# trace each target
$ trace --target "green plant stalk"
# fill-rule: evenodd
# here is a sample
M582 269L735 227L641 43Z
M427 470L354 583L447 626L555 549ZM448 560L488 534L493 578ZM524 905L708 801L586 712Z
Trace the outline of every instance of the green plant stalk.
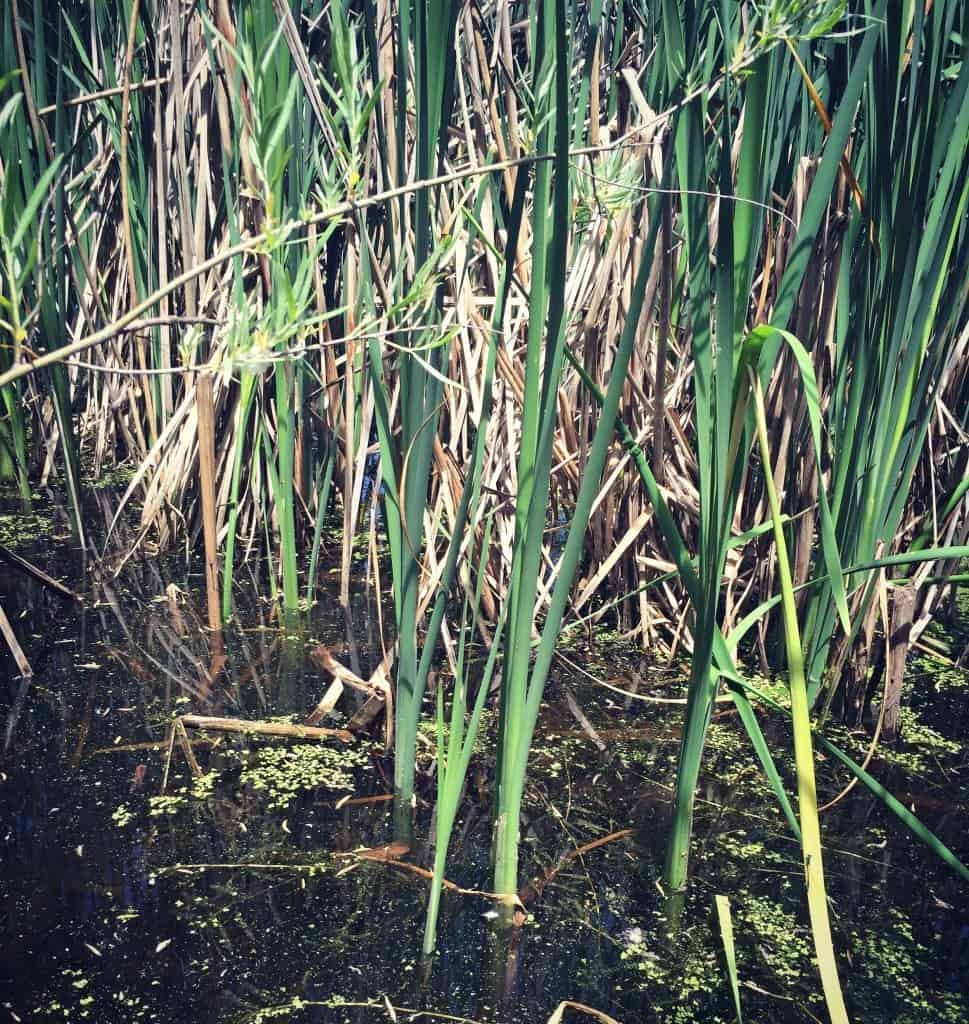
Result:
M234 557L239 509L239 499L242 468L246 453L249 450L245 442L245 438L255 391L256 375L244 370L241 376L237 420L235 426L235 443L227 520L227 529L223 562L222 601L222 620L227 625L232 619L232 592L234 565Z
M270 527L271 515L268 506L268 496L264 491L263 496L262 522L265 544L267 576L270 589L270 601L275 605L279 598L279 592L270 534ZM257 416L255 425L256 437L255 445L260 446L264 453L264 462L270 488L273 493L278 493L278 477L268 432L258 416Z
M0 461L0 470L9 474L8 479L15 478L22 501L29 505L31 498L31 492L27 467L26 440L26 426L24 420L20 395L20 388L13 384L8 384L1 389L7 420L2 426L4 435L2 439L7 469Z
M708 602L703 602L697 612L697 634L688 689L687 703L678 761L673 813L667 836L667 848L663 882L665 891L671 894L683 891L688 877L689 856L693 827L695 801L706 736L710 721L719 677L712 664L712 649L710 627L704 627ZM700 644L701 635L707 642Z
M75 537L82 550L86 547L81 479L81 462L77 436L73 424L70 382L65 367L56 364L51 373L51 391L60 437L65 481ZM53 239L49 240L51 256L51 273L42 297L42 317L50 337L66 337L66 311L68 307L69 257L65 244L65 226L67 201L65 180L57 183L54 199L54 224ZM67 152L69 145L64 98L65 75L64 50L65 42L64 19L62 10L58 16L57 47L55 138L55 152ZM61 263L53 255L57 253L64 253Z
M580 83L578 101L573 116L573 144L577 149L581 144L585 127L587 112L590 126L594 121L598 121L599 113L598 109L590 109L591 82L593 74L597 72L595 56L601 40L601 28L603 0L592 0L588 10L588 24L585 42L585 55L582 78Z
M526 539L534 529L529 519L533 496L538 485L536 464L539 457L541 368L549 285L548 276L550 233L556 234L568 229L553 218L551 224L544 212L550 208L553 162L543 159L535 168L531 287L529 295L529 315L525 362L525 375L518 463L518 492L516 504L515 541L511 581L508 589L509 615L508 652L503 667L503 690L513 680L517 690L526 673L533 605L528 598L531 576L537 576L541 545L530 557ZM548 41L547 2L540 0L534 74L536 81L546 80L554 58L554 41ZM553 108L546 90L540 98L536 116L542 125L537 138L537 153L548 154L552 152L550 116ZM503 746L505 728L515 729L518 724L501 718L499 748ZM521 699L519 693L508 698L515 704ZM541 530L545 525L543 504ZM521 658L526 658L526 666L522 670ZM500 791L501 776L499 767L498 787Z
M315 524L305 591L307 604L312 603L316 582L316 575L322 538L322 533L327 511L336 461L334 448L330 447L325 457L321 472L322 478L317 489L316 519Z
M899 531L912 481L935 405L934 395L957 335L958 310L964 307L964 269L953 263L954 245L963 232L969 164L969 64L952 62L954 81L940 88L940 68L954 56L944 24L951 23L959 4L939 2L929 15L913 4L911 24L895 10L882 29L885 53L895 55L912 48L907 67L895 57L874 63L871 87L862 107L862 129L867 142L858 163L873 226L853 210L848 239L852 241L873 231L880 249L877 255L846 243L838 276L839 304L835 338L835 385L832 397L832 508L837 521L838 542L846 558L857 563L872 558L881 543L890 549ZM822 587L808 599L804 627L810 699L826 688L824 707L830 707L841 680L840 663L830 655L836 628L829 591ZM861 596L858 617L864 620L874 596L871 591Z
M813 729L812 734L819 744L842 763L861 782L922 842L937 856L964 879L969 882L969 867L962 863L948 847L880 783L840 748L825 737L819 729ZM737 677L727 679L727 685L733 690L742 690L752 695L766 706L791 719L791 711L748 682Z
M650 208L649 227L623 328L611 368L610 381L587 458L567 540L559 561L558 573L530 675L520 684L524 702L517 705L506 704L505 699L516 691L510 688L503 695L502 714L515 720L518 728L505 734L518 742L513 748L510 742L502 753L507 757L500 776L507 789L499 795L495 859L495 891L504 896L509 907L516 897L518 884L518 829L529 752L545 686L557 643L571 588L584 548L585 530L599 486L613 434L629 362L641 318L648 314L646 295L661 218L658 213L658 200L654 200ZM555 421L554 412L546 407L542 428L542 441L549 446ZM545 379L546 397L553 394L557 375ZM544 462L538 481L547 481L549 464ZM666 184L669 171L668 164L662 180ZM536 524L545 522L532 512ZM563 359L566 346L559 341ZM557 373L561 366L559 362L553 364Z
M751 381L756 428L764 469L765 482L774 529L775 550L782 600L785 643L787 655L805 878L809 912L823 990L832 1024L847 1024L848 1019L838 973L831 932L824 878L809 705L792 575L781 520L780 503L773 477L762 389L758 377L751 370Z
M445 560L445 566L435 598L423 643L417 674L418 684L422 692L426 684L446 610L448 596L454 583L463 535L467 529L469 511L478 509L488 433L492 413L493 387L498 345L513 273L527 188L527 175L524 171L518 175L510 217L508 221L503 270L492 315L491 330L481 389L481 418L476 427L471 462L466 475Z
M0 387L6 411L7 420L5 434L20 496L27 507L31 501L31 493L28 470L26 421L23 412L22 387L12 382ZM8 295L3 297L9 302L9 324L15 352L19 349L26 335L21 317L20 302L20 283L14 262L14 249L17 243L17 235L22 237L27 228L18 226L14 239L8 239L4 233L2 240L4 262ZM24 226L29 215L25 211L19 224ZM43 178L33 194L38 196ZM9 189L9 183L4 179L4 187ZM28 202L28 211L32 203Z
M449 731L445 750L444 705L443 686L439 684L437 706L437 732L438 750L437 765L438 787L434 865L424 932L423 955L428 956L433 952L436 942L438 917L448 848L484 706L489 692L504 625L503 617L499 619L481 678L470 718L465 729L465 714L467 701L468 669L466 657L468 631L476 623L490 544L492 521L490 515L485 528L469 622L467 595L465 596Z
M469 511L478 509L483 468L492 407L493 384L500 333L514 269L527 186L527 173L523 170L517 178L511 213L507 225L504 265L495 303L482 386L482 418L477 425L471 462L466 475L445 560L445 565L424 638L417 678L422 694L426 684L445 613L448 596L453 586L463 537L467 532ZM425 926L424 954L429 955L434 948L446 854L482 708L488 692L504 628L507 604L503 605L468 730L468 739L459 758L456 753L455 736L460 736L464 725L465 682L459 671L455 702L452 706L449 754L439 753L439 791L434 873ZM474 607L476 616L490 543L491 521L490 516L481 547ZM442 745L443 717L439 691L438 742ZM378 403L378 428L386 416L380 413L383 403L382 395ZM465 638L462 632L461 650L463 655ZM476 517L470 528L475 529Z
M298 570L295 528L294 489L294 466L295 442L292 377L293 365L287 361L277 365L275 371L275 385L278 463L277 513L278 517L283 588L283 610L290 616L299 610Z
M396 735L394 774L395 796L394 817L396 837L410 842L413 831L414 773L417 731L426 681L418 672L418 612L426 501L442 388L435 375L446 363L449 345L432 346L427 366L407 348L401 350L398 366L401 430L398 440L386 416L390 404L385 394L378 399L378 430L386 485L384 506L390 552L398 646L395 712ZM398 72L394 83L398 115L397 168L401 185L407 179L405 141L410 132L407 126L409 52L413 43L415 78L414 104L416 137L415 158L418 177L428 179L444 146L450 109L455 51L453 42L458 6L448 0L428 0L417 5L412 20L409 5L400 7L397 44ZM437 192L421 188L414 197L413 226L417 278L434 255L433 216ZM382 361L370 359L375 393L384 387L380 374ZM435 293L428 312L432 323L437 320L438 298ZM401 199L401 224L406 223L406 199ZM405 250L403 238L393 243L398 253ZM402 282L405 295L413 282ZM433 325L424 337L433 336Z
M654 476L645 454L622 419L616 416L615 431L634 462L655 513L668 551L676 566L676 571L668 576L679 575L691 601L695 604L699 601L699 580L683 539ZM743 690L731 690L742 721L769 782L795 837L800 841L800 828L779 774L750 703ZM718 631L714 636L714 653L718 671L726 678L738 678L732 650ZM602 407L604 397L596 384L571 350L567 350L567 355L596 402Z
M741 309L730 311L733 298L750 278L750 264L756 257L755 221L745 218L720 224L719 238L733 237L735 251L718 251L718 268L732 267L733 278L717 269L717 357L711 351L708 250L706 239L706 202L684 197L683 214L691 274L696 435L700 499L700 534L698 554L699 600L695 600L694 651L677 776L672 826L667 847L665 886L672 893L686 885L695 793L718 677L712 654L722 640L716 618L721 572L738 481L739 461L731 465L726 442L737 412L731 395L744 393L738 371L743 349L733 328L742 321ZM799 231L780 284L774 312L780 325L787 324L807 267L814 240L827 206L878 35L869 29L854 64L799 227ZM693 192L705 192L705 170L695 154L705 151L696 100L674 138L681 186ZM847 623L847 605L840 572L832 518L823 489L820 495L822 548L832 581L832 598L843 623ZM688 59L675 4L670 0L662 8L669 41L668 76L671 90L679 87ZM758 75L754 74L750 124L745 119L745 131L762 132L753 118L767 116ZM763 377L768 377L782 340L769 335L762 343L765 351L759 362ZM737 183L751 201L760 199L755 171L740 166ZM741 150L745 161L760 164L761 145L752 142ZM727 194L729 187L721 148L721 191ZM739 450L739 436L733 450Z
M730 507L725 465L726 430L732 411L723 407L723 398L732 388L733 350L733 316L729 309L718 309L717 359L711 325L711 283L707 201L708 155L703 136L704 100L698 96L686 104L672 132L678 185L683 192L681 214L686 258L689 269L689 308L692 337L694 408L699 499L699 533L697 555L697 598L694 602L694 646L678 762L673 814L668 835L664 882L667 892L681 891L686 882L696 788L719 676L712 663L724 539L725 508ZM692 19L684 24L676 0L664 0L662 7L667 88L671 99L680 99L685 92L698 41L699 23ZM717 299L732 301L732 289L725 290L719 273L716 284ZM733 226L721 221L719 233L721 240L733 235ZM729 204L719 203L721 216Z
M518 490L511 576L506 599L509 611L500 703L496 790L494 864L495 891L510 898L517 894L519 823L524 783L524 760L532 736L527 720L531 634L541 561L551 469L552 439L558 411L556 399L564 347L564 299L567 244L570 224L569 187L568 63L564 0L541 0L535 26L533 72L539 91L535 115L539 125L537 152L551 153L554 126L554 162L540 161L535 172L531 291L518 466ZM547 216L550 192L552 217ZM554 73L554 94L549 80Z

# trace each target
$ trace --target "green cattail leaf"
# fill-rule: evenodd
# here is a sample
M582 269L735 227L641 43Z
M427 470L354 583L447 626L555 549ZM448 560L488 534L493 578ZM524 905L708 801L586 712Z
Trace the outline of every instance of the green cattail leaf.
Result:
M727 896L718 894L714 897L721 937L732 995L738 1024L742 1024L743 1019L742 1015L732 920L729 901Z
M821 409L817 382L810 355L801 343L792 333L765 324L754 329L751 336L759 337L762 345L776 332L788 345L798 368L809 420L819 484L818 489L820 514L819 519L822 552L837 610L845 633L850 633L851 625L834 523L826 491L823 485L821 453L822 448Z
M47 196L51 183L58 172L63 161L62 155L57 155L40 177L32 191L18 219L10 240L11 249L16 250L27 232L31 228L38 209Z

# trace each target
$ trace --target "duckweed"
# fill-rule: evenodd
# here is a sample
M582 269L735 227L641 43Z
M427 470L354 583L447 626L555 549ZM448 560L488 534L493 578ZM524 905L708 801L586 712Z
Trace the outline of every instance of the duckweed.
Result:
M338 750L318 744L299 744L287 747L267 747L259 750L254 763L243 768L240 781L254 790L267 796L269 809L286 810L299 794L324 789L349 792L354 786L353 769L365 766L368 762L367 754L358 749Z

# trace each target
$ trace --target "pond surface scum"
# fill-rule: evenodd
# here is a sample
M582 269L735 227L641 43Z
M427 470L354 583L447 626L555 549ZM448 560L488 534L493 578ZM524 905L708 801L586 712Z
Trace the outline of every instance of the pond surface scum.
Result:
M18 571L0 569L0 595L35 674L21 679L6 651L2 661L0 1021L335 1022L404 1021L545 1022L564 999L598 1010L600 1018L569 1008L563 1020L710 1022L736 1020L713 897L729 895L745 1021L824 1020L805 911L799 850L728 705L718 704L701 782L693 877L674 932L659 886L681 718L664 702L682 696L685 669L652 663L606 634L573 642L552 675L540 718L523 820L523 876L532 877L527 922L511 936L497 929L490 885L492 720L481 731L449 858L437 956L422 964L435 744L432 722L418 744L417 846L409 852L382 847L392 841L391 760L383 751L381 720L353 744L192 730L186 733L199 775L169 732L173 719L187 714L301 723L332 682L310 656L322 642L365 677L381 658L371 609L363 593L353 598L350 630L336 600L323 596L296 635L273 626L257 578L239 596L239 630L227 638L225 666L211 664L201 572L135 555L118 575L80 573L66 544L6 536L19 553L82 594L82 608ZM851 1018L871 1022L965 1021L969 1012L969 907L963 882L913 838L859 785L822 816L833 925ZM869 767L964 861L968 856L965 786L968 671L917 651L907 678L917 678L900 745L879 748ZM779 716L761 718L788 785L793 775L788 725ZM848 778L818 755L821 800L839 794ZM959 653L969 626L965 612L932 628ZM344 726L354 709L346 695L324 724ZM869 739L844 733L838 738L861 760Z

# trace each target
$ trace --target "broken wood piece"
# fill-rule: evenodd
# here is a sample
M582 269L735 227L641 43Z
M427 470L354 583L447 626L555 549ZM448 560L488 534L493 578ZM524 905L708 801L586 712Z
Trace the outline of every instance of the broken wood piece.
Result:
M175 583L169 583L166 588L166 593L168 608L176 634L180 637L185 637L189 631L180 607L179 606L184 599L183 595Z
M399 858L410 850L409 845L400 841L395 841L384 846L332 854L335 859L348 859L355 858L356 862L365 861L383 864L406 871L428 881L433 880L433 872ZM441 887L457 894L481 896L498 902L509 903L514 906L520 906L517 896L508 896L481 890L463 888L443 877Z
M371 685L341 663L333 656L327 645L319 644L309 653L310 660L320 669L329 673L342 683L363 691L369 693L373 692Z
M336 856L353 856L361 859L383 861L396 860L410 852L411 846L402 840L396 840L380 846L359 849L342 854Z
M162 741L146 741L95 748L87 752L87 757L100 756L121 753L130 753L144 751L166 751L168 746L167 733L166 739ZM222 742L200 737L188 741L193 745L211 746L215 742Z
M371 697L356 711L347 724L348 731L359 732L366 728L384 708L384 698L380 694Z
M315 708L304 720L304 725L315 726L327 716L335 707L344 691L343 683L339 679L335 678Z
M917 598L917 589L913 583L895 589L891 617L891 628L887 661L884 706L884 738L891 744L899 738L899 725L902 690L912 625Z
M395 648L391 648L371 675L370 680L364 680L338 661L326 645L320 644L310 653L310 658L318 667L334 676L337 681L369 694L369 699L351 719L347 727L351 730L363 728L373 720L383 707L385 711L385 749L390 750L393 743L393 697L389 676Z
M261 735L300 739L314 739L335 738L346 743L352 742L354 736L345 730L312 727L287 723L243 720L193 715L186 715L173 719L170 729L167 744L167 753L161 792L165 793L174 743L177 740L184 753L194 776L199 777L203 774L194 753L186 729L188 727L219 732L236 733L244 735Z
M166 791L175 739L175 726L173 721L169 727L166 740L166 755L160 792L163 796Z
M313 873L319 872L325 869L327 865L323 862L299 864L248 863L242 862L234 863L219 862L221 863L179 863L158 868L154 871L159 876L172 873L187 873L195 871L199 872L213 870L245 870L286 872L291 871L299 872L306 871Z
M578 1002L568 1000L561 1002L552 1015L548 1019L547 1024L562 1024L565 1010L572 1009L582 1013L598 1021L602 1024L620 1024L616 1019L601 1011L594 1008Z

